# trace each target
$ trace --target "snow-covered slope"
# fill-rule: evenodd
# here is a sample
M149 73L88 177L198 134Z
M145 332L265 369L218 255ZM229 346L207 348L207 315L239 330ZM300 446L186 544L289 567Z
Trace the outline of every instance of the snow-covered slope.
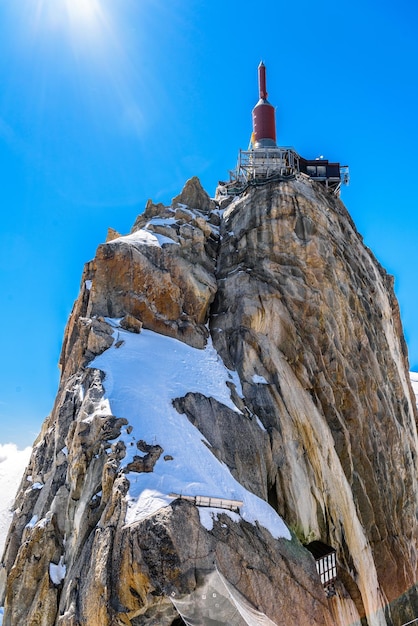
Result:
M208 448L200 431L173 407L173 400L190 392L200 393L217 400L236 412L237 426L244 417L233 403L227 382L234 383L239 394L242 390L237 375L226 368L210 341L205 350L195 349L180 341L146 330L137 335L115 327L116 344L94 360L89 366L104 371L106 375L104 384L109 407L101 406L100 411L108 409L113 415L127 418L130 427L123 429L120 439L126 446L127 454L123 462L125 467L134 460L134 456L142 456L136 444L139 437L148 443L157 442L164 450L151 473L127 473L130 483L127 524L146 518L173 500L170 493L192 496L208 496L243 501L241 512L242 518L251 523L257 522L269 530L274 537L291 538L286 526L269 504L248 491L234 479L228 468L218 460ZM201 523L211 529L216 509L200 508ZM117 320L107 320L116 326Z

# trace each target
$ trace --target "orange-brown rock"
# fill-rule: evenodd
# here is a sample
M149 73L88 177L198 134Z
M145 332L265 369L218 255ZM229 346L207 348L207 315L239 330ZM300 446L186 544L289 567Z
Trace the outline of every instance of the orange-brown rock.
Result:
M170 336L177 337L197 347L204 347L208 334L205 325L208 319L210 305L216 291L215 272L219 217L214 213L208 221L207 212L211 201L197 179L190 179L178 198L196 204L188 207L183 203L177 208L166 207L148 202L144 215L139 216L130 236L110 238L98 248L94 261L85 266L80 296L75 305L66 331L60 363L64 378L75 372L79 364L84 363L107 347L108 339L103 338L104 327L98 328L96 323L84 322L83 317L90 321L97 318L133 316L145 327ZM91 336L87 354L85 349L87 336Z

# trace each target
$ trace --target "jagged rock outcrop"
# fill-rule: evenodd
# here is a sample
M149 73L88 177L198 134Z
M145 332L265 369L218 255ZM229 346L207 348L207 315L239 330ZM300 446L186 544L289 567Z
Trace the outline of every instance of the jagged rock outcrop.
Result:
M65 377L75 371L86 359L84 354L85 334L80 328L84 318L122 317L128 314L139 319L145 327L180 339L203 349L208 333L205 327L209 307L216 291L215 271L217 236L219 217L216 212L208 213L211 200L193 178L179 197L173 201L173 207L164 207L148 202L145 213L138 218L130 236L110 238L98 248L94 261L86 267L82 285L82 293L76 304L66 336L61 363ZM196 211L190 211L180 200L188 200L188 194L199 205L190 204ZM97 334L93 328L89 335Z
M55 626L178 625L180 607L193 605L196 619L201 619L208 581L220 576L258 612L259 623L347 626L357 624L400 626L418 615L417 569L418 509L416 411L408 375L407 355L392 280L364 245L341 201L307 178L250 188L237 198L227 198L222 187L212 201L194 177L169 207L149 203L127 237L113 231L84 271L80 292L67 327L61 358L62 379L53 411L44 423L19 491L0 575L5 603L4 626L35 625ZM334 596L327 599L310 553L301 545L317 539L337 549L338 573ZM205 509L171 493L211 495L242 501L240 512ZM224 591L212 619L226 615L231 595ZM252 623L236 616L236 624Z

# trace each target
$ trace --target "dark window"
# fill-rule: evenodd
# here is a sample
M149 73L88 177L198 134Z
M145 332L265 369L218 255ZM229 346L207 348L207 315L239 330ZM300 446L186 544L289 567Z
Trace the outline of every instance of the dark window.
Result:
M315 541L305 546L312 554L315 559L317 571L320 577L322 584L326 587L332 583L336 578L337 574L336 551L331 547L319 541Z

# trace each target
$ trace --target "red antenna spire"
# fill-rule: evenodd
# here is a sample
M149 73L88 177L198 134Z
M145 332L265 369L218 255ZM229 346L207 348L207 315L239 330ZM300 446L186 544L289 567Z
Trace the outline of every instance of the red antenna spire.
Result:
M258 74L259 94L259 98L265 100L267 100L267 96L268 96L266 88L266 69L264 64L262 60L258 67Z

